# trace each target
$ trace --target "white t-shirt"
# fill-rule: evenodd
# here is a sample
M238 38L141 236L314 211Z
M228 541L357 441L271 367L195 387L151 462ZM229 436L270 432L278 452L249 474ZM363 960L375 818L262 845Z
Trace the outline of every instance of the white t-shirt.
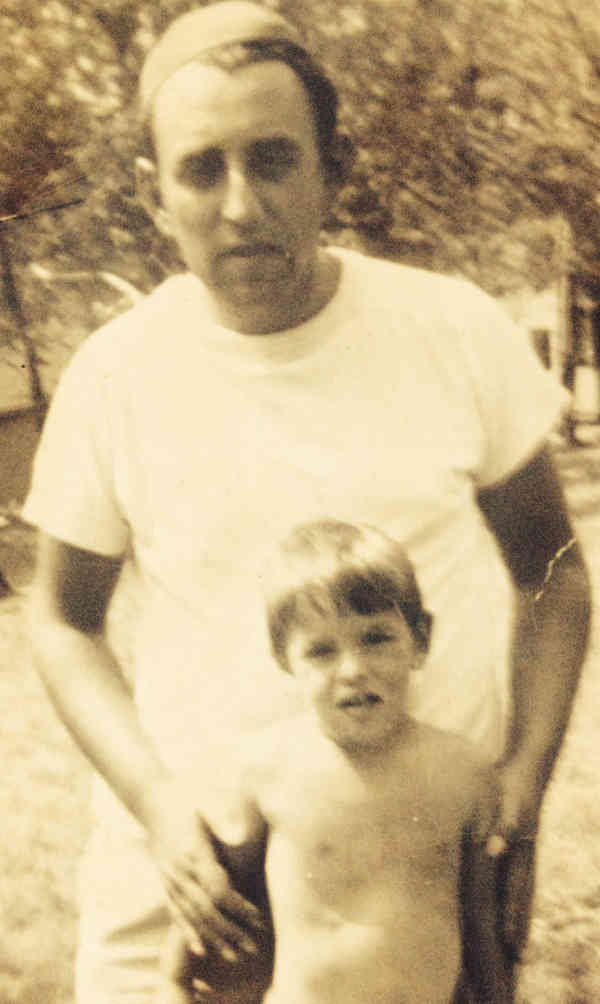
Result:
M261 596L261 567L272 544L297 522L324 516L378 525L406 544L427 604L435 617L432 651L424 669L415 677L412 698L417 717L469 736L495 755L500 749L506 685L506 644L510 604L507 576L476 504L474 492L511 474L539 449L564 405L564 392L539 365L524 333L513 327L493 300L466 282L335 250L343 265L338 293L319 315L294 330L268 335L241 335L212 322L201 282L189 274L170 278L142 303L89 338L73 358L55 395L38 455L25 517L66 543L112 556L130 551L140 603L132 673L141 721L171 765L186 766L198 756L210 764L214 747L237 744L243 733L295 709L293 686L270 657Z

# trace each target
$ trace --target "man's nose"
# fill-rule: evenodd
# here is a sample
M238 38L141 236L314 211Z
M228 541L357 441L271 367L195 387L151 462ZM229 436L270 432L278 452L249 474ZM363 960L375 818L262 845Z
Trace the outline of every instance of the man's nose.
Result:
M253 222L262 215L262 205L257 191L252 179L244 169L240 167L230 168L227 175L221 210L223 218L234 223L241 224Z

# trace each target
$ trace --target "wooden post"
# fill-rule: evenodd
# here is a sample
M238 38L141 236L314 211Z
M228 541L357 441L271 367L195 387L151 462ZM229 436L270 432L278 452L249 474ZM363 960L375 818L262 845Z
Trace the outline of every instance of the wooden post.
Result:
M558 308L557 327L555 343L551 348L551 368L560 382L564 384L565 366L572 348L572 329L570 294L570 278L573 261L572 234L570 224L567 218L561 214L558 216L557 243L560 266L558 290Z
M38 426L42 427L47 407L47 399L43 389L39 372L39 360L34 342L27 333L26 320L18 293L11 260L10 251L4 232L2 221L0 221L0 266L2 286L5 300L15 325L19 339L23 345L27 362L31 398L36 410Z

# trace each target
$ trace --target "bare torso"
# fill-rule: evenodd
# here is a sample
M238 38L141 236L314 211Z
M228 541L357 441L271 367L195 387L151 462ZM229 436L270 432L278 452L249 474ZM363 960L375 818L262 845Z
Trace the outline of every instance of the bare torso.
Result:
M257 802L269 828L266 870L276 933L275 973L267 1004L440 1004L449 1004L460 971L459 886L461 836L471 815L481 776L476 761L462 741L425 726L413 725L392 753L368 763L348 756L323 736L307 717L288 726L258 783Z

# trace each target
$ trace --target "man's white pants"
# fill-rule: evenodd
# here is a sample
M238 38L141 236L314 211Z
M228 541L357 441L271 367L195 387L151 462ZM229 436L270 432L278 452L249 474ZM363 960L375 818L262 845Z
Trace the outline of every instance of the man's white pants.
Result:
M149 854L143 833L126 832L113 835L98 829L92 836L80 868L80 895L81 917L75 979L77 1004L151 1004L157 987L159 957L169 921L164 892L158 871Z

